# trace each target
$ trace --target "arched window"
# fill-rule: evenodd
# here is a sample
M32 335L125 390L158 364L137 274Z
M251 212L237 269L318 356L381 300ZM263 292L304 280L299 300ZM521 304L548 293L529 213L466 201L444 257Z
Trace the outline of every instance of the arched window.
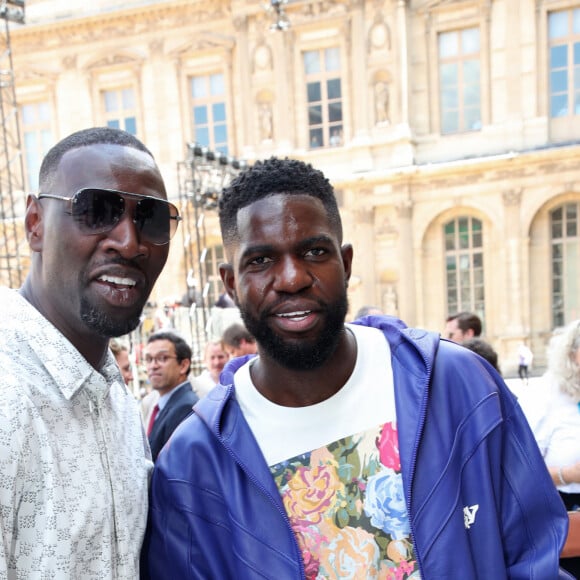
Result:
M552 296L552 321L554 327L562 326L580 317L580 248L579 223L580 203L572 202L557 207L550 212L551 254Z
M454 314L461 311L468 311L476 313L483 321L485 312L484 291L483 241L483 230L481 221L471 217L459 217L444 224L445 253L446 263L446 289L448 314Z

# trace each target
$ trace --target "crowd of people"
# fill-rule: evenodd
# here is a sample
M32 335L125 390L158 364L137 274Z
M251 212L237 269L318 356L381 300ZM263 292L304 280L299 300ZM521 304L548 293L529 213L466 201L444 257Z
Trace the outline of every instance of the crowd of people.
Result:
M0 579L33 578L82 579L292 578L515 579L571 577L562 568L575 572L574 559L561 560L570 521L567 511L577 508L580 479L578 403L580 399L580 322L573 323L553 339L545 390L521 406L500 376L497 355L482 337L482 320L470 313L456 313L446 321L446 335L411 327L371 306L349 318L348 289L355 252L343 239L342 222L333 187L324 174L303 161L271 158L242 171L220 194L219 217L226 261L220 267L228 318L211 327L202 373L192 377L192 348L177 331L165 328L148 336L142 355L151 392L138 403L125 386L132 378L127 349L116 339L136 328L152 288L167 259L170 241L180 222L179 209L168 202L164 182L151 152L134 136L112 128L91 128L68 136L48 151L40 169L40 194L28 197L24 227L31 252L31 268L22 289L0 289L0 364L4 372L0 385Z

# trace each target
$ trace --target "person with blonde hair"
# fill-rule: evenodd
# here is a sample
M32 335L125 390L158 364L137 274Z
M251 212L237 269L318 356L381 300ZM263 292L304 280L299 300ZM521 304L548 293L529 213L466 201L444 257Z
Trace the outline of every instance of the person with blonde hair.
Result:
M548 350L548 369L539 385L524 392L520 398L520 403L526 415L552 478L568 511L580 509L580 320L576 320L552 337ZM562 560L561 566L580 578L580 558L571 558Z

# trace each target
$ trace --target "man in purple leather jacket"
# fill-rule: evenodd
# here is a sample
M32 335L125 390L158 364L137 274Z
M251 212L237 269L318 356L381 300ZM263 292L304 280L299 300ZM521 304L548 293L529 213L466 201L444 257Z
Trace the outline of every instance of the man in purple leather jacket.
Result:
M220 202L220 221L228 263L221 267L222 280L259 346L259 356L232 359L222 374L221 384L194 408L194 414L184 421L159 455L152 481L150 524L143 552L143 575L155 579L361 578L486 579L557 579L558 557L567 533L567 516L517 402L492 367L472 352L428 332L407 328L399 319L372 315L346 325L348 279L351 273L353 247L342 242L342 226L332 187L320 172L300 161L272 159L247 169L223 192Z

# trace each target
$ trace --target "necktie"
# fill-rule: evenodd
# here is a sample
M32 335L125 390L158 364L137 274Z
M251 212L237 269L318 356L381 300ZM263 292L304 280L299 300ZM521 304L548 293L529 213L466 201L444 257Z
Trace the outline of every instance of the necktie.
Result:
M159 407L157 403L153 409L148 426L147 433L148 437L151 433L156 417L159 411Z

